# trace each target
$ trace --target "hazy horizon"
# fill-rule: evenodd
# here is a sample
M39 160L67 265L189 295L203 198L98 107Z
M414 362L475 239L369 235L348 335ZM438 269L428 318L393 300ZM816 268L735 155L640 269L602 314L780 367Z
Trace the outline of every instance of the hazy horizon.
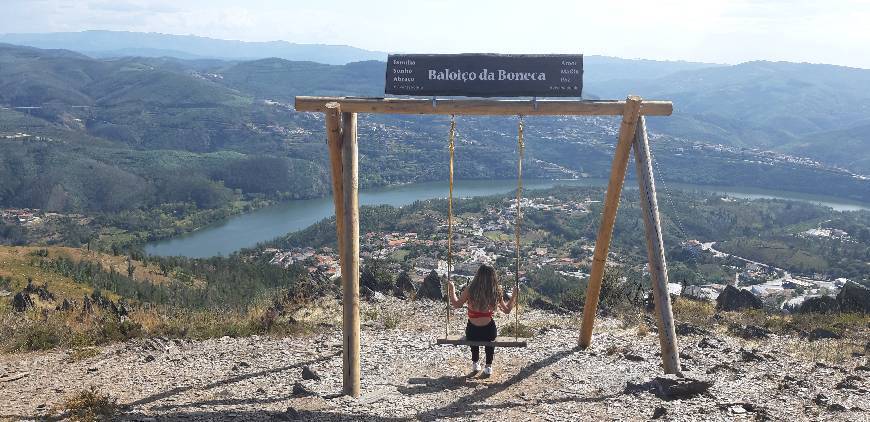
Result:
M697 2L674 0L652 3L630 1L619 4L546 0L536 2L533 9L516 0L478 2L470 4L455 0L414 2L382 1L366 4L345 0L325 4L315 3L291 4L275 0L268 0L241 6L229 0L176 2L167 0L70 1L60 0L9 0L0 21L4 33L44 33L95 30L147 32L253 42L284 41L292 43L346 45L373 51L420 53L488 52L497 53L578 53L640 59L733 64L756 60L820 63L870 69L870 54L863 54L870 39L865 23L870 20L870 2L843 0L821 3L803 0L750 0Z

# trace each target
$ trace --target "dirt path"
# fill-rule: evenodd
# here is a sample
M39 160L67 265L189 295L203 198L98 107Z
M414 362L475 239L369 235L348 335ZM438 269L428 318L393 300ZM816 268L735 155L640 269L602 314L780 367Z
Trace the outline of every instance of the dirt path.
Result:
M638 336L636 327L623 330L615 320L602 319L590 350L574 349L576 330L560 329L568 324L568 318L531 311L524 317L541 330L526 349L497 349L495 375L488 379L466 377L469 367L467 348L432 344L443 329L434 323L440 306L389 300L380 304L366 304L365 309L393 310L409 317L395 329L386 330L374 319L363 329L362 395L358 400L341 396L340 333L333 327L322 334L301 339L256 337L188 342L154 339L102 347L98 355L73 363L67 351L0 356L0 419L38 419L48 414L68 396L93 384L119 400L123 420L443 420L480 420L498 417L507 420L647 420L659 411L672 420L712 420L757 419L790 420L825 419L858 421L870 419L870 390L866 356L852 356L839 364L816 364L801 353L790 354L779 351L796 340L783 338L752 342L715 334L681 337L683 360L690 376L714 381L707 392L692 398L665 400L656 396L651 380L660 374L656 335ZM303 366L314 370L321 379L302 379Z

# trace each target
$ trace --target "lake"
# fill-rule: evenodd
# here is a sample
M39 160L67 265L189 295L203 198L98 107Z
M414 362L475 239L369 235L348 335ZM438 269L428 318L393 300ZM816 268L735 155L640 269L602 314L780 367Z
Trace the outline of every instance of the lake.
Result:
M334 214L334 209L331 197L289 201L234 216L226 220L180 236L147 244L145 249L148 254L164 256L178 255L192 257L226 256L240 249L254 246L258 243L273 239L289 232L300 230ZM696 190L720 193L735 197L751 199L766 198L789 199L817 203L841 211L870 210L870 205L844 199L776 190L667 183L669 189ZM395 206L407 205L419 200L448 197L448 185L444 182L427 182L360 191L360 205L376 205L383 204ZM466 197L505 194L516 189L516 179L504 180L484 180L456 181L454 191L455 197ZM575 180L524 180L524 189L546 189L558 185L581 186L606 186L607 180L590 178ZM662 202L667 191L658 183L658 194ZM626 188L637 188L633 181L626 181Z

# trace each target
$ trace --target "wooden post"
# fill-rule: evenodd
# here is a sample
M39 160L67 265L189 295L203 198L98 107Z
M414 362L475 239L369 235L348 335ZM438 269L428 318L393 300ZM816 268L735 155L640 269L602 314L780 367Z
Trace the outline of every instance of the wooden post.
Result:
M649 268L653 290L655 308L663 365L666 374L680 374L680 365L677 342L670 298L668 291L668 278L667 267L663 244L659 213L657 204L656 193L647 133L644 117L640 117L633 142L640 199L645 228L648 254Z
M579 345L584 348L590 345L605 266L622 189L633 140L641 108L641 98L637 96L629 96L626 101L623 117L616 146L600 225L593 255L592 267L587 290L580 336Z
M360 396L360 335L359 262L359 220L358 175L357 118L357 113L342 112L342 143L341 148L343 203L344 216L342 230L341 258L343 293L343 380L344 394L356 397Z
M342 169L342 140L341 115L340 106L337 102L327 103L325 112L326 122L327 140L331 169L333 196L336 220L338 250L340 254L343 249L344 217L344 203Z

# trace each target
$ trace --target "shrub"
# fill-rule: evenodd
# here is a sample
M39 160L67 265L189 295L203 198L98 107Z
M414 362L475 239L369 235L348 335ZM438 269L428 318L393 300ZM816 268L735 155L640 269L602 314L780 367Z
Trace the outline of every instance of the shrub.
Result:
M13 341L13 349L21 351L48 350L58 346L62 343L63 337L63 331L57 326L48 321L44 321L32 325L26 331L18 333L17 339Z
M561 294L559 300L560 306L570 311L579 312L583 310L586 298L586 290L576 287Z
M533 336L533 332L530 327L521 323L517 324L514 320L508 324L503 326L500 330L499 336L511 337L515 337L528 338Z
M91 386L89 389L83 390L75 394L66 400L63 405L63 410L68 413L70 420L77 421L87 421L112 420L118 412L119 408L117 404L117 399L111 397L98 391L95 387Z
M698 300L689 299L684 297L678 297L673 303L672 308L675 318L680 321L702 326L707 326L713 323L712 318L716 311L714 306L711 302Z

